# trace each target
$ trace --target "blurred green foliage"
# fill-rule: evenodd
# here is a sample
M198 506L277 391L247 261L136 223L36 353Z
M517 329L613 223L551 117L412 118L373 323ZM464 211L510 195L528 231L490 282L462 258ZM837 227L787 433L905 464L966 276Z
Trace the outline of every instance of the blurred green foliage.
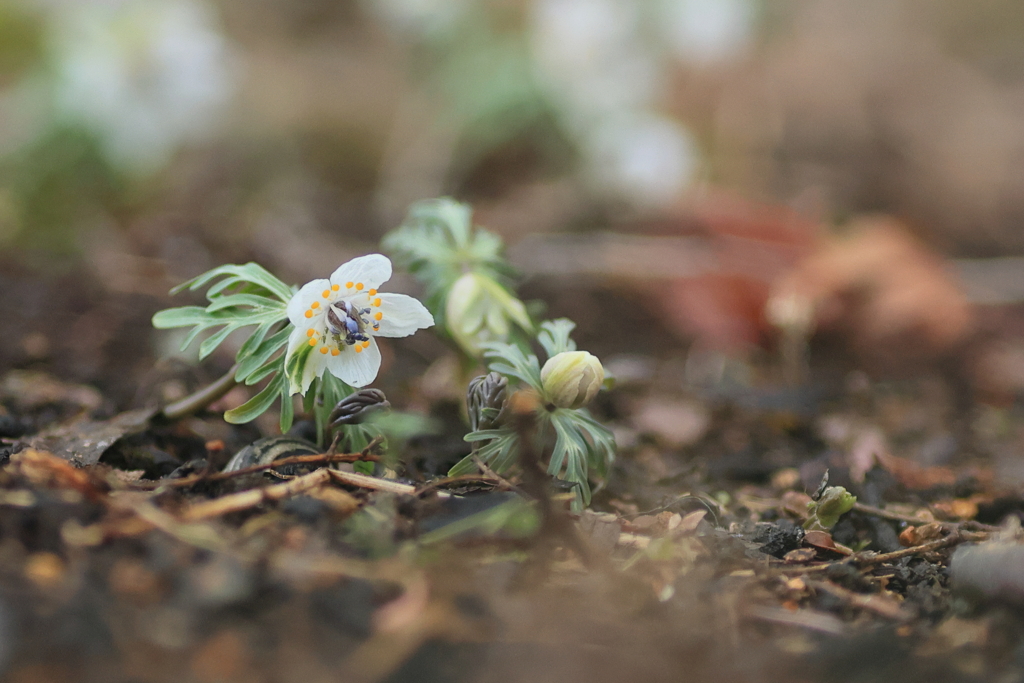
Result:
M115 211L123 206L125 183L106 159L96 136L78 127L59 127L49 131L42 137L6 157L0 158L0 188L4 188L10 207L7 218L14 221L14 226L0 231L0 239L5 238L16 246L59 254L74 253L78 248L76 237L83 222L97 216L103 211Z
M0 87L6 87L25 75L26 72L41 60L44 54L44 21L38 13L30 11L23 3L0 2Z

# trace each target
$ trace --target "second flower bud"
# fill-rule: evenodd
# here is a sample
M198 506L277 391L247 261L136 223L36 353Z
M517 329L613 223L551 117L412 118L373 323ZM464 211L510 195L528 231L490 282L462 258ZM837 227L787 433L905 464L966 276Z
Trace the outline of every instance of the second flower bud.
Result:
M586 351L567 351L555 355L546 362L541 370L541 379L546 400L560 408L578 409L590 402L601 388L604 380L604 369L598 358Z

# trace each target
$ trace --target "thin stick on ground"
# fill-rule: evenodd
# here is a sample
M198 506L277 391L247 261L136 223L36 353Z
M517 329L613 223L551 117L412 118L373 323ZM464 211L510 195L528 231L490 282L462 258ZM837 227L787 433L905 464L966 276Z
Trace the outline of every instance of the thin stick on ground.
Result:
M850 606L868 611L888 619L899 621L909 621L914 615L892 597L882 593L866 594L857 593L830 582L817 580L806 579L807 586L815 590L826 592L837 598Z
M854 504L853 510L865 514L893 521L904 522L915 525L919 525L928 523L932 520L926 520L910 515L903 514L864 504L858 502ZM978 530L985 531L991 531L998 530L998 527L977 522L970 520L966 520L961 522L947 522L939 521L939 523L947 527L965 527L969 526Z
M989 534L985 532L969 532L955 529L945 537L930 542L887 553L861 552L853 555L841 561L802 566L776 566L782 574L806 574L826 571L831 567L838 564L853 564L860 567L865 567L892 562L906 557L934 551L953 546L965 542L976 542L985 540L989 538Z
M181 516L182 520L192 522L211 518L256 507L264 502L282 500L292 496L321 486L329 481L332 470L320 469L311 473L297 477L284 483L240 492L190 506Z
M967 532L955 530L945 537L926 543L887 553L877 554L859 553L851 558L852 562L861 566L867 566L891 562L909 556L949 547L964 542L979 541L988 539L988 534L983 532Z
M905 522L911 524L918 525L927 523L931 520L922 519L911 515L903 514L856 502L853 507L854 511L892 521Z
M427 483L415 490L416 497L421 497L439 488L455 483L467 483L476 482L488 484L497 487L504 485L512 486L503 479L499 479L473 474L468 474L441 478Z
M486 476L494 479L498 481L509 490L522 494L521 489L497 473L491 468L479 457L474 453L472 456L473 461L484 474Z
M320 454L294 456L278 459L271 463L262 465L256 465L228 472L220 472L208 474L202 472L181 479L163 480L152 482L138 482L133 487L147 490L167 487L172 488L188 487L203 482L221 481L245 475L274 469L282 466L293 465L299 465L328 464L341 462L378 461L380 456L368 455L364 453L348 454L337 454L326 453Z
M351 472L346 472L338 470L324 470L336 481L351 486L401 494L415 494L417 489L413 486L394 481Z

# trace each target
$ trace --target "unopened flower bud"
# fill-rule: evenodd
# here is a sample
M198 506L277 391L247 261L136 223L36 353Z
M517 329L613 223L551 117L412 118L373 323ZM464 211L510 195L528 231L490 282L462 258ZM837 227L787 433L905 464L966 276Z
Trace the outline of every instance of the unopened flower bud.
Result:
M390 404L381 390L372 388L357 391L339 401L329 416L328 420L332 429L345 425L359 424L365 421L372 412L389 408Z
M557 354L545 363L541 371L541 379L546 399L556 406L562 408L579 408L591 401L601 388L604 380L604 369L599 360L587 351L570 351Z
M470 355L481 356L481 343L495 341L505 341L510 331L510 322L528 330L532 327L523 303L491 278L472 272L463 275L455 282L449 293L445 310L447 327L455 341Z
M467 407L471 430L475 431L493 429L499 425L500 415L506 399L508 379L496 372L491 372L486 375L477 377L471 381L467 393Z

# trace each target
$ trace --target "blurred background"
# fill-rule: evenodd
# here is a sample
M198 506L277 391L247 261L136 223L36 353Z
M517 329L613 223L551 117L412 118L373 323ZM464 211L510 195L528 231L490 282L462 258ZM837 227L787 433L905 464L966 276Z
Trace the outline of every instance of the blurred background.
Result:
M747 387L755 382L759 363L774 380L800 382L858 368L881 374L936 369L957 389L1006 402L1024 385L1024 266L1024 4L1010 0L776 0L0 0L0 369L41 368L67 380L95 384L121 409L145 401L146 378L179 355L175 336L149 328L152 311L187 301L167 297L168 288L220 263L256 260L289 282L302 283L377 245L416 199L448 195L474 204L477 222L502 235L526 278L522 294L580 322L583 345L606 357L619 377ZM420 341L421 371L443 347ZM215 361L212 375L230 365L229 352Z

